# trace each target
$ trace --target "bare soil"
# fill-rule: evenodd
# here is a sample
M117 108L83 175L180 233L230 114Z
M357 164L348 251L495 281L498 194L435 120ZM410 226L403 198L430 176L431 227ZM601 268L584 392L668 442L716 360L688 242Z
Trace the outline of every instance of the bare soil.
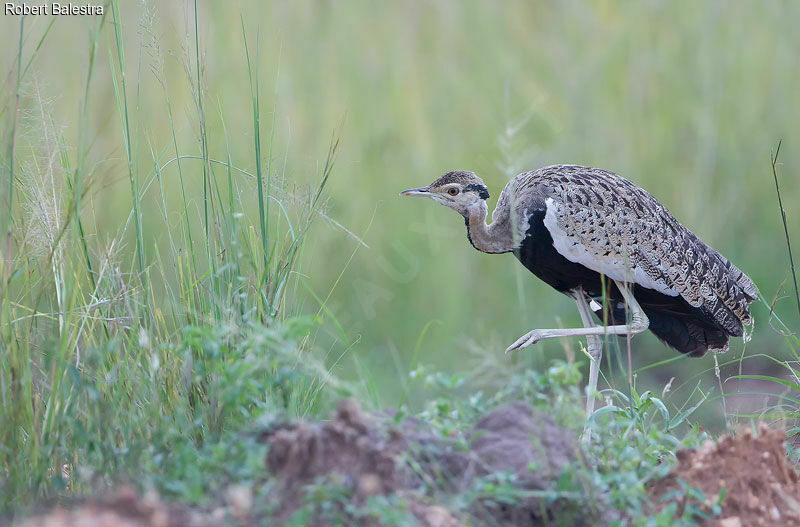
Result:
M709 517L701 521L701 525L725 527L752 527L771 526L800 527L800 485L797 472L788 462L785 447L786 434L782 431L768 428L763 424L754 435L749 428L734 437L727 436L717 442L708 441L698 450L684 450L677 453L678 463L667 477L656 482L649 490L657 508L661 510L670 500L678 503L678 514L682 515L686 507L693 506ZM700 490L706 498L701 503L686 491L687 485ZM721 514L713 515L715 502L721 507Z

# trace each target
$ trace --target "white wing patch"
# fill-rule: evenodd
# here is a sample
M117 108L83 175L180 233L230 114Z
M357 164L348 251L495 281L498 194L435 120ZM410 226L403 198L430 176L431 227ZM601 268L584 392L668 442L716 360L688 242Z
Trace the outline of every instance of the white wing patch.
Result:
M653 279L641 266L637 266L631 258L625 258L626 251L624 247L616 247L613 253L606 255L593 250L586 244L579 233L568 233L559 223L558 217L564 214L563 207L552 198L547 198L544 224L553 239L553 245L557 252L572 262L580 264L590 269L603 274L614 280L632 282L646 288L654 290L669 296L679 296L679 291L667 285L663 278Z

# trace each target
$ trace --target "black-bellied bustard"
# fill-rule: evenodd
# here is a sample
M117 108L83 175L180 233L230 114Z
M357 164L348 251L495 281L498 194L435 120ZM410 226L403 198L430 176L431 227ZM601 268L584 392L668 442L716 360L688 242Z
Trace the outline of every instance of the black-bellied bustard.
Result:
M426 196L460 213L465 219L469 241L477 250L488 253L514 253L525 267L556 290L575 298L584 328L534 329L516 340L506 351L519 350L546 338L585 336L591 360L588 389L591 395L596 389L602 352L601 335L634 335L649 329L670 347L696 358L709 351L726 351L730 336L742 337L745 325L753 324L748 305L757 298L757 290L749 277L676 220L668 210L645 190L616 174L600 169L571 165L555 165L520 174L505 185L492 214L492 223L486 224L489 193L483 181L470 171L450 171L428 186L401 192L405 196ZM603 320L602 305L607 305L607 326L596 325L592 312ZM594 412L594 397L587 398L587 414Z

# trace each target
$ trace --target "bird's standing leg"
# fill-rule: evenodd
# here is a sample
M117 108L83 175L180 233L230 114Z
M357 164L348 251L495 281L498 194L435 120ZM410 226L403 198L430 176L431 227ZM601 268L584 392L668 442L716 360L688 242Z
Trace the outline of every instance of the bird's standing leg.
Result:
M588 420L594 412L595 402L595 396L602 357L602 341L599 335L587 335L587 348L590 359L589 380L585 390L586 398L586 416L587 422L581 440L587 446L591 441L592 434L589 427ZM589 300L582 289L582 287L571 293L575 299L581 319L585 328L597 327L589 307Z
M607 326L597 326L581 328L567 328L532 330L521 337L506 349L507 353L511 351L524 348L544 339L577 336L604 335L608 334L617 335L634 335L645 331L649 326L649 320L634 296L625 283L614 280L631 312L631 323L627 324Z
M594 411L595 401L594 394L596 391L600 367L602 359L602 341L599 335L587 335L587 348L590 358L589 380L586 392L587 399L586 410L587 419L591 416ZM595 323L589 308L588 299L581 287L571 293L575 298L582 322L585 328L591 328L598 327Z

